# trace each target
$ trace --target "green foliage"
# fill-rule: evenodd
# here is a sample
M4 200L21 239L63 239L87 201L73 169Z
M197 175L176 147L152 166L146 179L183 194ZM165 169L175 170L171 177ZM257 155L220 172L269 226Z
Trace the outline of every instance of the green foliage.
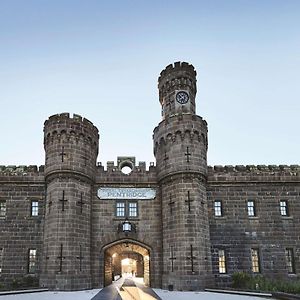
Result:
M252 276L249 274L242 272L238 272L233 274L232 278L233 282L232 286L235 288L240 288L244 289L264 291L273 292L282 292L294 294L300 294L300 280L290 281L272 280L268 279L261 275Z
M39 282L37 277L33 276L26 276L22 277L14 278L11 283L11 289L15 289L28 288L34 288L39 286Z

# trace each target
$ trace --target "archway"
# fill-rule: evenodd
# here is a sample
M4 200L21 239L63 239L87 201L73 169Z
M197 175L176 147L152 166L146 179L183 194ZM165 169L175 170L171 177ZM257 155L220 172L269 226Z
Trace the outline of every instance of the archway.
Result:
M145 245L134 240L124 239L110 244L104 247L104 282L105 286L111 284L113 280L117 280L121 277L134 277L138 278L143 281L145 285L150 286L150 253L149 248Z

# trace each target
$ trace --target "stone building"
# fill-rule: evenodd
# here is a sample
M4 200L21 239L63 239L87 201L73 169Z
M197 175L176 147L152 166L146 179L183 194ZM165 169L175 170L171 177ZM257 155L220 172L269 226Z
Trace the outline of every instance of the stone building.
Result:
M162 120L154 130L153 138L156 166L152 163L147 171L144 161L137 164L134 157L118 157L116 165L108 161L106 169L97 161L99 140L98 129L88 120L78 115L70 116L66 113L51 116L44 124L44 145L46 156L45 166L0 166L0 281L8 283L16 278L36 276L41 287L62 290L90 289L107 285L124 273L142 277L147 285L178 290L197 290L205 287L230 285L232 273L240 271L288 280L298 278L300 267L300 169L298 165L288 166L207 166L207 152L208 142L206 121L196 114L196 72L191 64L178 62L168 66L162 71L158 80L159 98L162 108ZM130 169L129 175L124 173L125 168Z

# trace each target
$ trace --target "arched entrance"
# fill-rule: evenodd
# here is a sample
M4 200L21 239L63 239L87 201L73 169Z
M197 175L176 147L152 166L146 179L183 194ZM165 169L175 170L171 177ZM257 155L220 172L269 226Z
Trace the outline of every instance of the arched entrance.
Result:
M121 277L134 277L139 278L143 281L145 285L150 286L150 252L149 247L139 242L132 240L128 239L124 239L115 242L108 245L103 248L104 254L104 285L106 286L112 283L113 280L116 280Z

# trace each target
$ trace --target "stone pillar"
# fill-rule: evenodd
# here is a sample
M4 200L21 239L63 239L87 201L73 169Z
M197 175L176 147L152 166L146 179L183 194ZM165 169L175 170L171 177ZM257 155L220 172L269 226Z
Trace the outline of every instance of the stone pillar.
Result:
M89 121L75 114L71 119L68 114L53 115L45 122L44 131L44 144L46 155L45 171L46 191L46 201L44 235L43 268L41 279L41 285L50 289L65 290L87 289L91 287L90 247L91 243L91 217L92 189L98 152L98 141L99 137L97 128Z
M207 122L195 114L196 78L196 72L193 66L183 62L178 62L162 71L158 82L160 101L162 106L163 120L154 130L154 154L156 158L157 173L162 200L163 261L163 273L162 284L163 288L173 288L177 290L198 290L210 285L212 281L212 275L209 228L207 206L206 186L207 174Z

